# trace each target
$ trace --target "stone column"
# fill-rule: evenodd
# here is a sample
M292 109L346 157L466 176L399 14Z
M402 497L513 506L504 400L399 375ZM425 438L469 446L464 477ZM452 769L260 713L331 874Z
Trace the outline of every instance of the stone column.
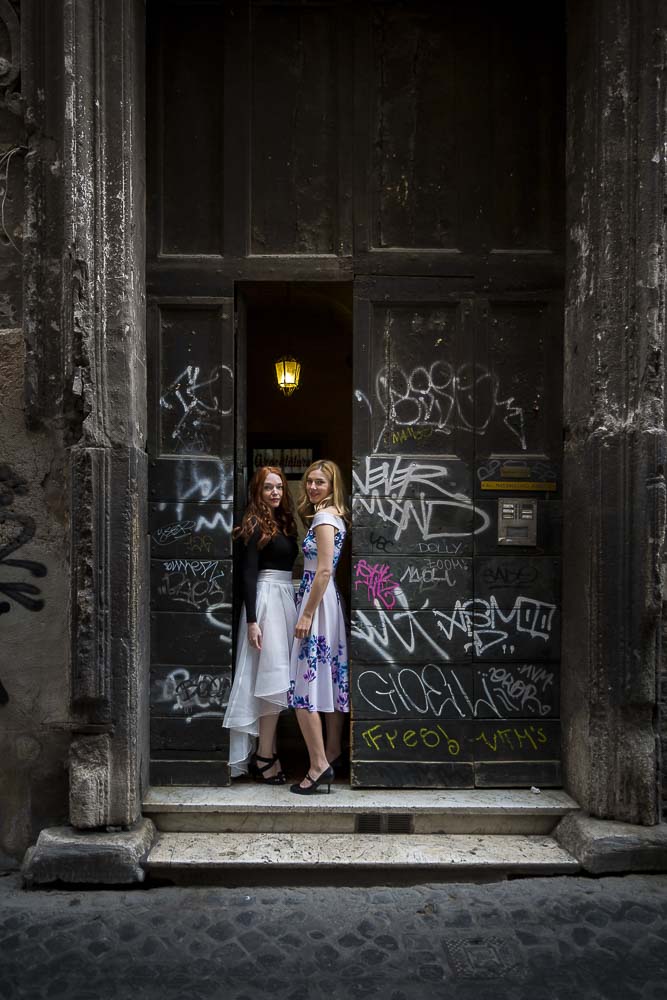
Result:
M593 817L649 826L660 821L657 693L662 653L660 639L663 599L661 576L666 503L665 366L665 257L664 234L665 151L665 70L667 9L661 0L572 0L568 6L567 284L566 293L564 429L563 726L567 788Z
M140 819L142 787L148 755L148 603L145 325L144 256L144 0L31 0L23 41L29 53L26 95L34 152L27 192L34 254L25 266L29 303L26 325L31 360L25 407L33 426L59 419L70 459L71 503L71 725L69 830L44 832L25 865L28 880L91 880L91 851L102 859L97 881L143 878L135 861L150 838ZM118 843L129 859L125 879L108 828L128 831ZM111 851L115 858L113 879L105 878L103 859Z

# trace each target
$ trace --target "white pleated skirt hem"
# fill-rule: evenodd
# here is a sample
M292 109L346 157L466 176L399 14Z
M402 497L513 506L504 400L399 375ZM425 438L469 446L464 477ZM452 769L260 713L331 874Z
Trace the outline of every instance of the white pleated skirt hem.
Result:
M232 778L247 773L249 761L255 749L260 717L278 714L287 707L291 650L296 622L295 596L291 573L273 570L259 572L257 587L256 606L257 621L262 633L262 650L258 651L249 646L247 635L247 621L245 605L242 610L239 627L235 673L229 702L222 725L230 730L230 765Z

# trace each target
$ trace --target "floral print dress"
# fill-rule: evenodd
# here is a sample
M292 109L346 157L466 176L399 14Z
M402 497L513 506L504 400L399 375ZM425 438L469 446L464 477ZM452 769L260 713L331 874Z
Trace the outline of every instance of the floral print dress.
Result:
M303 541L304 571L297 599L298 614L310 591L317 567L317 543L314 529L321 524L330 524L335 528L334 543L333 572L321 601L313 616L310 635L302 640L295 640L292 650L288 699L290 706L312 712L349 712L349 674L346 633L342 606L335 582L335 572L346 534L345 523L341 518L325 511L317 512Z

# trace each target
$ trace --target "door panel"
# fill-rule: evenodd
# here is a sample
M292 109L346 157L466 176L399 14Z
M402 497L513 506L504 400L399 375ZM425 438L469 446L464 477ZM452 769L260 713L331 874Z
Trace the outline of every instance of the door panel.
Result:
M337 111L338 73L341 68L336 60L336 10L333 4L308 7L298 4L255 6L252 13L251 154L251 254L333 254L337 252L338 126Z
M458 373L470 360L472 300L456 292L447 280L362 280L355 285L355 399L353 495L352 499L354 571L351 635L352 748L352 785L467 787L473 784L472 752L463 741L462 718L472 718L472 638L470 621L458 611L462 599L468 604L473 596L471 560L475 513L472 500L473 448L466 407L472 412L473 398L467 393L458 398ZM455 574L448 577L444 560L457 559ZM433 581L436 586L423 590L419 581ZM413 583L400 587L405 575Z
M179 256L202 254L219 256L223 253L224 187L222 183L224 78L221 74L220 50L225 38L225 18L220 6L191 3L186 7L182 2L153 5L148 30L149 82L147 94L152 136L149 181L149 255L154 258L162 255Z
M561 151L564 115L563 11L559 4L549 4L536 19L534 5L524 1L501 5L484 0L458 5L419 0L409 3L386 1L356 5L357 23L355 95L356 132L360 139L357 154L356 208L357 252L369 256L364 268L384 273L479 273L480 265L514 280L525 280L535 264L543 269L552 255L561 253L564 206Z
M229 445L230 427L233 420L234 389L232 341L224 335L225 326L229 326L230 318L223 303L174 304L160 303L157 308L158 325L156 346L159 353L159 395L157 402L158 447L160 456L175 455L220 455Z
M466 243L466 229L476 217L465 210L470 176L477 184L481 171L471 171L468 159L484 128L483 116L476 112L475 98L481 90L474 80L478 66L487 63L486 45L466 13L450 5L380 3L373 5L368 29L371 92L369 106L374 128L370 172L371 246L376 249L399 248L444 249L459 248ZM460 143L460 135L466 134L467 143Z
M532 293L492 297L469 286L456 293L450 279L363 279L355 285L355 402L353 494L353 574L351 635L352 783L356 785L466 787L497 780L503 784L559 783L558 665L560 634L560 584L558 487L560 388L558 350L559 303L553 296ZM499 541L499 501L512 500L518 493L527 504L535 500L536 544L510 547Z
M229 783L228 739L221 726L231 675L232 629L232 581L231 536L233 513L234 381L234 300L155 300L150 312L151 398L150 474L151 636L151 783Z
M527 456L541 457L542 462L551 466L548 479L553 479L561 444L560 414L562 390L561 381L561 346L562 312L559 296L529 292L489 298L485 303L483 320L476 329L475 348L474 422L477 432L476 461L483 462L492 453L524 462Z

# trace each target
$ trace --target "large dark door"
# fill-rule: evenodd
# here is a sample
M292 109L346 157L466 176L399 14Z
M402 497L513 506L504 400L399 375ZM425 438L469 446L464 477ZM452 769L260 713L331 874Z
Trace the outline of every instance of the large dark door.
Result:
M559 785L558 662L559 650L559 503L554 499L558 485L560 306L558 294L526 292L491 296L459 278L382 278L357 281L355 339L357 354L353 490L352 773L355 785L474 787L533 784Z
M523 4L377 3L359 8L355 52L355 275L355 388L352 670L352 781L358 785L462 787L559 784L559 579L563 182L563 13L561 4Z
M562 3L526 3L344 0L162 0L149 4L149 292L152 313L153 605L153 780L223 781L225 751L219 724L230 674L229 530L233 492L233 423L227 395L234 383L233 303L236 282L355 282L354 470L352 674L352 771L354 784L457 786L558 784L559 489L563 231L564 12ZM214 576L196 589L187 585L201 560L178 524L206 527L212 507L224 513L206 542Z

